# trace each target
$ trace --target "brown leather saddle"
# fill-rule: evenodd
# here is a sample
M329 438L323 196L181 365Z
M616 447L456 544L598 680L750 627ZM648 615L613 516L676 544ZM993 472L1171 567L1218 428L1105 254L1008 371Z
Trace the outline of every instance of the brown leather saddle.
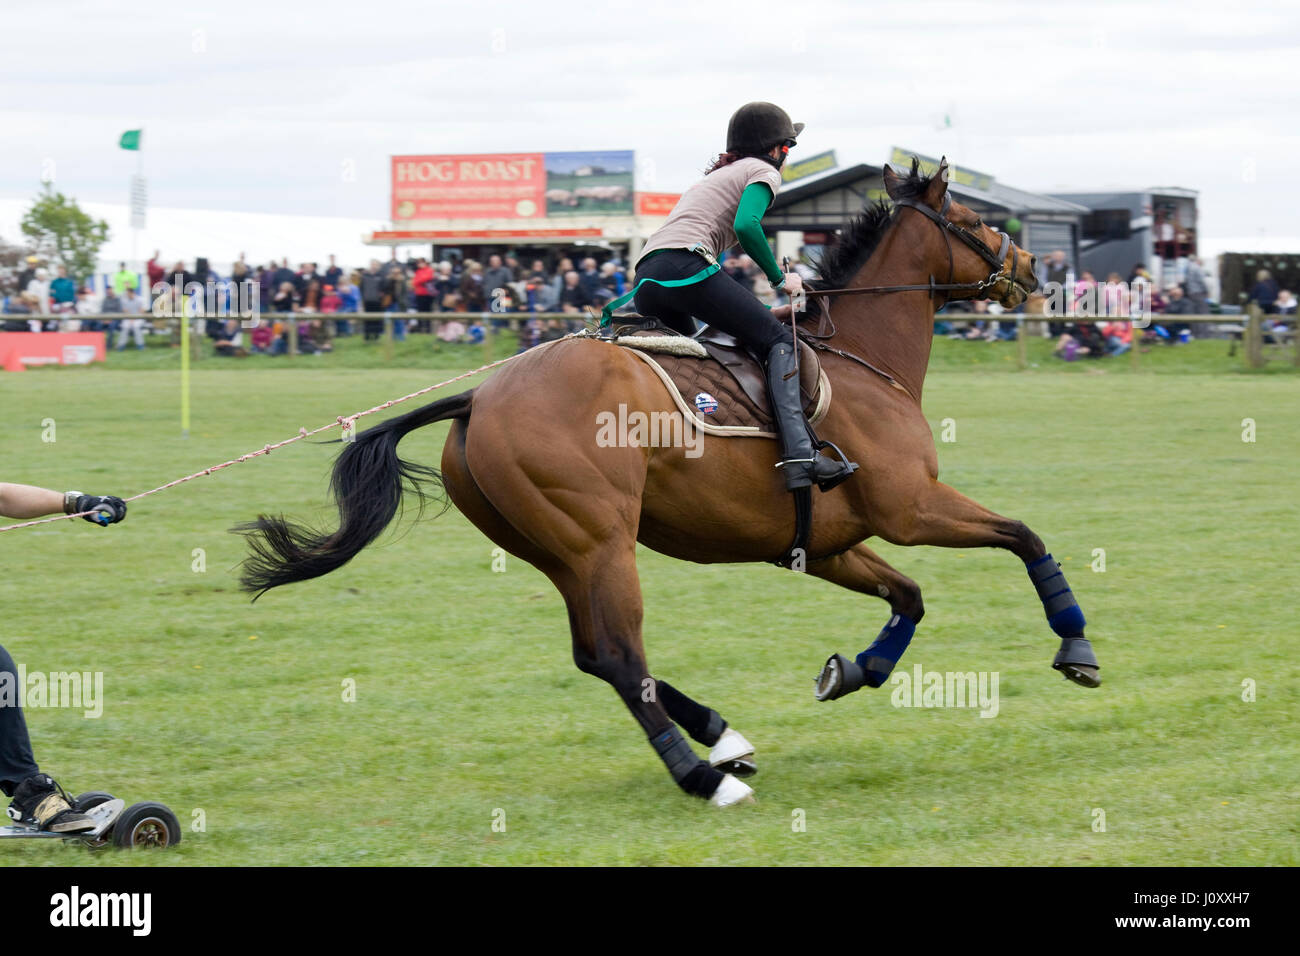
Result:
M766 436L774 434L774 423L761 359L728 333L708 328L695 337L689 337L660 325L656 319L634 315L622 315L618 325L607 330L612 339L676 337L699 343L706 355L681 355L650 348L644 350L672 381L684 402L692 407L696 418L709 425L724 429L755 430ZM829 402L829 385L824 378L815 351L801 339L799 359L800 383L805 413L814 423L824 415Z

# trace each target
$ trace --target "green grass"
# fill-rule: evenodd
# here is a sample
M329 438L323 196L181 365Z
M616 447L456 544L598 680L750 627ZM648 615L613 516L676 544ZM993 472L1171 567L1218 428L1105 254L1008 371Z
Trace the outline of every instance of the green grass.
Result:
M811 681L828 652L857 653L887 620L885 604L768 566L696 566L641 552L648 653L653 671L719 711L758 746L757 805L720 811L678 793L612 689L572 667L564 606L546 579L517 560L492 573L492 544L455 512L388 536L334 575L249 601L234 588L242 541L224 530L264 509L324 520L330 449L301 443L142 501L123 525L101 530L77 520L1 534L0 641L31 671L102 670L107 702L99 720L68 709L30 709L27 718L40 764L68 786L169 803L187 826L200 809L207 825L166 854L93 854L59 843L0 842L0 862L30 865L505 864L1300 864L1298 685L1295 620L1300 382L1289 376L1239 374L1223 343L1198 343L1151 357L1206 365L1180 374L1130 374L1123 360L1096 374L1045 362L1036 370L995 375L1015 346L939 342L925 395L929 421L956 420L957 442L938 445L943 478L977 500L1029 523L1064 564L1088 617L1106 683L1094 692L1064 682L1049 666L1056 644L1021 566L1006 552L878 548L925 589L927 615L900 667L1000 673L1000 714L983 720L973 710L893 708L887 688L819 705ZM157 372L122 370L155 350L92 368L0 375L2 480L128 495L478 365L478 355L431 354L421 368L345 368L346 352L328 358L205 360L195 374L193 435L179 438L175 358L160 348ZM445 425L414 432L402 445L406 457L436 463ZM1242 419L1256 420L1257 442L1241 441ZM1095 548L1106 549L1106 573L1089 570ZM45 418L56 420L57 442L41 442ZM1242 701L1242 680L1257 682L1258 700ZM1094 809L1105 810L1106 832L1093 832ZM356 681L356 702L342 700L344 680ZM191 570L197 548L206 551L206 572ZM804 811L806 833L791 829L794 811Z

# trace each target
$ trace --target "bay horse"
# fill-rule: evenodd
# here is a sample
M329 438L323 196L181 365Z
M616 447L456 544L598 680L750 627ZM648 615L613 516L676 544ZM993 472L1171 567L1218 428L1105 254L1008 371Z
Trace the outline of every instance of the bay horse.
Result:
M794 536L794 509L777 468L777 442L751 438L712 438L701 455L679 447L599 443L596 424L620 405L649 414L675 412L669 393L647 364L622 348L586 336L557 340L522 354L477 387L385 421L354 437L333 464L332 487L341 519L337 530L321 532L266 515L238 528L251 543L240 583L253 593L335 571L378 537L398 511L405 489L421 496L439 482L452 503L495 544L543 572L564 597L576 667L613 685L682 790L724 806L752 799L752 790L738 778L754 771L753 747L715 712L650 674L642 642L642 601L634 551L638 541L666 555L700 563L773 561ZM1055 560L1025 523L996 514L939 481L934 438L920 406L937 308L951 299L985 297L1015 308L1036 288L1035 260L949 195L947 163L927 178L914 163L906 176L886 166L883 180L893 207L878 201L853 220L819 265L834 331L820 355L835 398L817 431L862 464L860 473L817 499L804 567L805 573L888 602L892 616L876 641L853 661L833 654L817 682L817 699L828 700L885 680L924 614L920 587L865 545L873 535L898 545L1007 549L1024 562L1061 644L1053 665L1081 686L1098 687L1097 662L1084 631L1084 618ZM405 461L396 454L399 440L415 428L450 420L440 470ZM698 757L677 727L711 750L708 762Z

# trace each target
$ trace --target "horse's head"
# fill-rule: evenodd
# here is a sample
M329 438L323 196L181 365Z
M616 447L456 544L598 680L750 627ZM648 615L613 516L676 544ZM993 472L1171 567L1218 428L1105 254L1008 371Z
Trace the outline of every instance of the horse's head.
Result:
M896 206L913 209L930 219L938 228L926 226L933 242L934 282L959 287L944 291L948 299L993 299L1009 309L1023 302L1037 287L1036 258L1018 247L1006 233L996 231L986 225L974 211L952 199L948 191L948 166L944 158L934 176L918 183L914 167L912 177L904 177L886 164L883 172L885 189Z

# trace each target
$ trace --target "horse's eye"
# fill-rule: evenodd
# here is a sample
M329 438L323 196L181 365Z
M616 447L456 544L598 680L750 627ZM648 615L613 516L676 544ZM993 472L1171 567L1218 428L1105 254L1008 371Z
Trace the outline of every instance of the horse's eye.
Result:
M976 227L981 227L984 225L982 219L983 218L977 218L975 223Z

